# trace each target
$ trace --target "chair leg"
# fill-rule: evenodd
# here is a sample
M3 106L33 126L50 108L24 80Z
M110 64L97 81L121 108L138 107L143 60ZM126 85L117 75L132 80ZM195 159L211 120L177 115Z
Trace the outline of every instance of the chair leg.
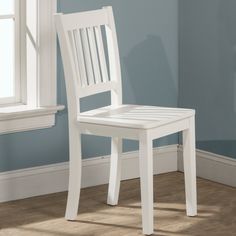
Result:
M152 139L150 139L148 134L149 133L145 132L140 136L139 149L140 154L139 161L140 169L141 191L142 216L143 234L147 235L151 235L153 232L153 178L153 158L152 143Z
M112 138L111 145L111 157L110 170L109 185L107 201L107 204L112 205L117 205L118 203L119 192L120 188L121 168L121 164L122 144L122 140L123 139L115 137L117 138Z
M190 124L189 129L183 131L183 160L184 166L185 184L186 206L186 211L188 216L193 216L197 215L197 200L196 179L196 163L195 142L195 121L193 116L191 119L190 117Z
M69 143L70 148L70 152L69 171L69 181L68 194L66 210L65 218L68 220L75 220L77 216L80 195L81 181L82 160L81 153L81 135L78 129L78 127L74 127L70 129L70 134L69 132L70 138L70 145Z

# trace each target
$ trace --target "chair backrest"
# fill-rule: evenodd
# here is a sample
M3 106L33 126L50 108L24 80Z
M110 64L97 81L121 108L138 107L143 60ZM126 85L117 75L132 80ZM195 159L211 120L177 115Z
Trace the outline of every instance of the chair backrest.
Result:
M55 22L59 40L62 57L66 83L68 108L74 109L75 106L78 114L80 110L79 102L80 98L108 91L111 91L111 105L118 105L122 103L122 91L120 65L119 53L118 48L116 32L113 14L112 7L108 6L98 10L67 14L60 13L55 15Z

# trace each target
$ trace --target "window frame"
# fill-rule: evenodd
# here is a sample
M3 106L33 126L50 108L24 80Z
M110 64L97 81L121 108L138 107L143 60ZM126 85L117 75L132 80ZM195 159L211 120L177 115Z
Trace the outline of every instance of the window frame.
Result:
M21 81L22 87L21 91L22 95L22 103L35 107L56 105L56 34L54 25L54 21L53 17L56 12L57 4L57 0L37 0L37 12L38 16L37 23L37 34L36 45L39 50L37 56L37 71L36 75L27 75L27 55L23 52L27 52L27 34L26 30L25 25L27 26L26 14L26 4L27 0L21 0L21 12L23 13L21 17L21 30L22 28L21 43L22 41L21 49L23 53L21 53Z
M18 40L19 46L19 63L17 63L20 79L19 91L20 99L15 100L11 103L0 105L0 134L2 134L50 127L55 125L55 116L56 112L64 109L64 106L57 105L57 94L56 90L57 86L57 75L56 70L57 54L56 52L57 48L56 33L54 25L54 15L57 11L57 0L35 0L37 3L37 51L37 72L34 76L27 73L27 47L27 34L26 3L33 0L15 0L19 5L19 22L18 20L19 26L17 28L20 40Z
M4 97L0 98L0 107L5 106L9 104L15 104L20 102L21 98L21 89L20 62L20 54L21 48L20 43L21 45L20 26L20 0L14 0L14 12L15 13L11 14L0 15L0 20L11 19L14 21L14 42L15 40L14 47L15 54L14 56L15 60L14 61L14 96L10 97Z

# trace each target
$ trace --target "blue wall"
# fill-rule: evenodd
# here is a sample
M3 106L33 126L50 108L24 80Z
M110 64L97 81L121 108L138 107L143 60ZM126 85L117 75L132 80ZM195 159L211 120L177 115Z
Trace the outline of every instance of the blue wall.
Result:
M173 106L177 106L178 94L178 0L151 0L147 1L137 0L75 0L58 0L58 11L64 13L95 9L104 6L109 5L113 6L117 29L123 80L123 95L125 103ZM0 172L67 161L68 159L68 135L67 112L63 111L58 114L55 127L48 129L28 132L24 132L0 136ZM109 139L87 136L83 138L83 157L86 158L95 156L108 154L110 150ZM63 77L63 70L60 55L58 49L58 104L66 104L65 87ZM110 97L106 94L93 98L86 99L82 101L82 108L86 109L106 104ZM177 142L177 136L173 136L159 140L158 145L164 145ZM137 149L137 143L129 141L125 143L125 151Z
M197 147L201 149L236 158L236 13L236 0L180 0L179 5L179 32L180 37L179 60L180 69L179 80L179 105L183 106L196 108Z

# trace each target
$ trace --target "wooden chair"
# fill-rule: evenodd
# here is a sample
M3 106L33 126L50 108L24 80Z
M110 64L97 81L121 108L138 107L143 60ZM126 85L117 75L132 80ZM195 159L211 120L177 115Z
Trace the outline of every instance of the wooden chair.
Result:
M122 90L120 64L116 32L112 8L109 6L98 10L69 14L55 14L55 21L59 40L63 62L65 76L67 95L69 123L70 158L69 185L66 213L65 217L69 220L74 220L77 215L80 194L81 180L81 133L88 134L106 136L112 137L111 150L111 161L109 185L107 203L110 205L117 205L120 186L122 142L122 138L139 140L141 191L142 219L143 229L144 234L149 235L153 233L153 169L152 140L181 131L183 131L183 150L185 174L186 207L188 217L197 215L196 198L195 136L194 110L184 109L149 106L127 105L122 105ZM85 112L80 112L80 98L104 92L111 91L111 105Z

